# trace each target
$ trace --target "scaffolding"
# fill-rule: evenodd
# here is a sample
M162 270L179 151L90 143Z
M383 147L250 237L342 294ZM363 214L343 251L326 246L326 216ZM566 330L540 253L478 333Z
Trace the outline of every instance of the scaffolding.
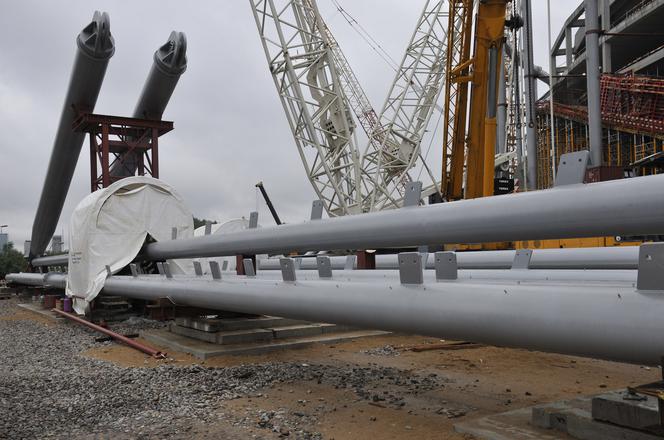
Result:
M601 105L603 128L603 155L602 166L607 167L621 168L634 175L656 174L664 171L664 79L632 75L614 75L604 74L601 80ZM537 188L542 189L553 186L552 159L558 163L562 154L588 149L587 107L580 105L568 105L554 102L554 120L552 124L548 101L539 101L537 107L537 126L538 134L537 165L538 171ZM554 131L556 142L556 158L552 157L551 130Z

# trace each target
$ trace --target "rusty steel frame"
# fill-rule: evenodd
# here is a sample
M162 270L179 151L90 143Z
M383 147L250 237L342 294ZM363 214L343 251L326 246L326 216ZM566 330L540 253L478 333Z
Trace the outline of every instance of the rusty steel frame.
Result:
M173 122L85 113L81 113L72 125L73 131L87 133L89 137L90 156L91 192L106 187L125 176L114 172L122 169L123 162L128 153L139 152L137 171L139 176L148 175L159 179L158 138L173 129ZM117 139L111 139L111 135Z

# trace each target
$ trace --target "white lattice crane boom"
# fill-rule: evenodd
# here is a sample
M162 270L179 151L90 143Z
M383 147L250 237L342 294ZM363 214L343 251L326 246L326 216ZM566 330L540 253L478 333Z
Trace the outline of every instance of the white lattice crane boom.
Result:
M274 0L250 0L253 12L272 76L285 112L304 167L317 195L323 202L327 212L330 216L342 215L362 211L361 205L359 157L354 134L355 126L341 87L339 77L331 56L331 51L322 36L319 22L313 18L320 15L314 2L302 0L279 1L279 8Z
M373 210L379 210L400 207L404 185L410 178L408 172L415 167L419 159L429 175L433 188L437 189L436 181L422 158L420 149L421 143L441 90L445 76L445 49L447 18L447 11L442 0L428 0L419 19L380 114L378 132L372 134L371 139L382 139L380 148L375 148L374 144L370 142L363 153L362 170L369 182L362 183L372 190L363 204Z
M311 182L330 216L401 207L405 183L411 180L408 172L421 160L420 145L442 85L443 75L442 53L445 36L443 2L428 0L416 28L380 116L377 115L334 37L320 15L315 0L250 0L269 66L299 152ZM351 110L368 136L369 140L362 160L358 152ZM426 169L432 180L432 187L437 190L435 179L422 159L420 165Z

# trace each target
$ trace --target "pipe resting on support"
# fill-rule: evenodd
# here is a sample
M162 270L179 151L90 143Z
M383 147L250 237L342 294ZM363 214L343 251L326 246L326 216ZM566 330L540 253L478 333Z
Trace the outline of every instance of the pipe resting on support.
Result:
M635 246L613 246L615 247L546 249L533 249L530 264L531 269L603 270L608 269L638 269L639 248ZM480 269L511 269L516 251L512 250L501 250L499 251L468 251L454 252L458 268L463 270ZM375 260L377 270L398 270L398 254L377 254ZM279 270L280 266L278 258L257 259L258 270L263 271ZM317 268L316 257L298 257L299 263L298 269L305 270L313 270ZM340 270L345 268L347 256L329 256L332 270ZM434 254L427 254L426 269L434 269Z
M478 284L449 281L416 285L403 285L397 282L360 283L339 281L334 279L315 281L265 281L253 279L223 280L190 280L111 277L106 281L105 293L149 300L167 297L176 304L239 312L269 315L320 322L326 322L454 339L469 340L500 346L507 346L648 365L659 365L664 349L663 331L664 295L660 292L640 292L629 284L575 286L551 283L514 284L501 281Z
M547 249L534 249L530 269L585 269L589 270L606 269L637 269L639 250L638 246L616 246L612 247ZM515 253L514 249L501 251L485 251L455 252L459 269L511 269ZM68 254L64 255L50 256L34 259L31 263L33 267L54 266L68 266ZM376 269L383 270L398 269L397 254L380 254L375 256ZM280 264L278 258L257 259L258 270L280 270ZM346 265L347 256L329 256L331 263L331 269L337 270L344 269ZM312 270L317 268L316 260L313 256L299 258L300 264L298 269L308 269ZM426 266L429 270L434 268L434 255L429 253Z
M284 225L278 227L244 230L239 232L152 243L145 248L144 257L156 260L270 253L285 253L294 251L392 248L435 244L492 242L606 236L657 235L664 232L664 174L595 183L561 186L552 189L467 200L403 209L385 211Z
M476 282L469 280L426 281L422 284L402 284L394 278L369 282L345 281L333 278L314 280L265 280L243 277L217 279L146 276L112 276L106 280L103 293L137 299L154 300L166 297L175 304L246 313L269 315L320 322L326 322L453 339L468 340L499 346L515 347L646 365L659 365L664 349L664 340L660 337L664 330L664 293L660 291L639 291L629 282L622 281L574 284L548 281L532 281L521 283L503 280ZM13 282L25 275L33 278L36 274L11 274L6 279Z

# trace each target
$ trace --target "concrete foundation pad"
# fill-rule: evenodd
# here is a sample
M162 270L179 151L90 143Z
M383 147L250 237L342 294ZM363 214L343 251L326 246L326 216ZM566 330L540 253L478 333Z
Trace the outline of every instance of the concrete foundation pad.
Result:
M659 420L658 403L656 398L652 396L644 396L638 395L644 400L625 399L625 391L617 391L597 396L592 399L592 415L594 419L607 422L621 426L645 430L652 429L659 424Z
M202 341L212 343L216 343L217 337L217 332L210 332L196 329L186 326L179 325L175 323L170 323L169 327L169 331L175 334Z
M56 321L62 321L66 319L58 315L50 310L42 308L40 304L36 303L22 303L16 305L22 309L49 319Z
M305 347L312 344L319 343L331 344L364 337L388 335L388 332L367 330L328 334L283 340L276 340L260 343L225 345L214 344L197 340L163 330L148 330L141 333L141 337L163 348L190 354L203 360L218 356L229 355L248 355L265 353L276 350Z
M479 439L488 440L520 440L524 439L532 440L536 439L551 440L573 439L584 440L655 440L661 437L641 431L628 429L612 424L594 420L591 415L592 397L584 397L571 400L540 405L485 417L454 425L457 432L470 434Z
M278 326L283 326L305 324L308 322L277 317L265 316L264 317L248 318L202 318L180 317L176 318L175 322L177 325L207 332L229 331L258 328L268 328Z
M274 332L270 329L263 329L259 328L257 329L239 330L218 332L216 335L216 343L222 345L251 343L267 341L274 339Z
M283 339L290 338L311 336L318 335L322 335L322 328L320 324L309 324L305 325L299 325L285 326L275 327L270 329L273 333L274 339Z
M524 408L517 410L488 416L455 424L454 428L456 432L464 434L469 434L478 439L488 440L570 440L569 436L565 434L547 429L537 427L530 424L531 414L531 408Z

